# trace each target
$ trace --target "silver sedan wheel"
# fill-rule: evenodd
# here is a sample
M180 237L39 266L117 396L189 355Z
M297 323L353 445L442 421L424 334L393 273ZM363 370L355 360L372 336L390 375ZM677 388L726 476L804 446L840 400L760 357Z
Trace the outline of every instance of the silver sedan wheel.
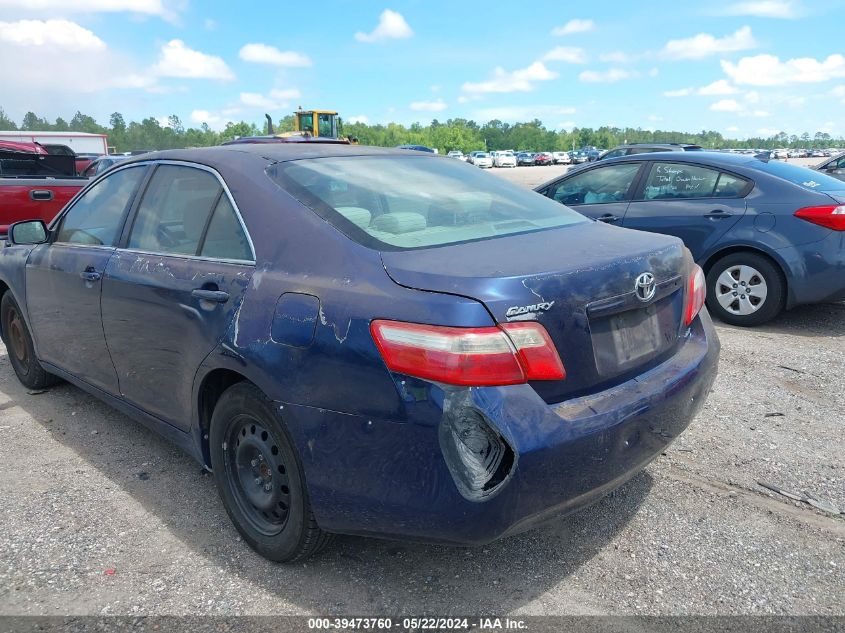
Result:
M728 268L720 274L716 281L715 298L724 309L732 314L740 316L747 316L759 310L765 303L768 291L765 279L759 271L749 265L735 265Z

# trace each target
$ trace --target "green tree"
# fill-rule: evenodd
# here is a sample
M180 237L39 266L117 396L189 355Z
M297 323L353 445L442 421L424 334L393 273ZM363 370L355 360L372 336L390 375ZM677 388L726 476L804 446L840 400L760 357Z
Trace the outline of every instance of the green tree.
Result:
M16 123L8 117L4 109L0 106L0 129L5 130L18 130Z

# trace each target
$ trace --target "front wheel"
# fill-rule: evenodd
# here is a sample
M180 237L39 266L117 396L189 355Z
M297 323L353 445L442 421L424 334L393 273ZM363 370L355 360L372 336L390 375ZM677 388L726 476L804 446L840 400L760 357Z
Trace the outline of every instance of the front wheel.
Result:
M33 342L20 308L11 293L7 291L0 301L0 323L3 341L6 346L12 366L20 382L29 389L42 389L56 383L59 379L45 371L36 357Z
M212 415L210 438L210 456L216 484L224 505L236 528L250 546L263 556L276 562L288 562L306 558L320 550L329 542L330 536L318 527L310 507L302 468L294 446L272 403L252 384L242 382L232 386L221 395Z
M783 277L777 267L767 257L749 252L740 252L727 255L714 263L707 275L707 306L709 311L724 322L739 326L754 326L762 324L774 318L782 311L785 301L786 288Z

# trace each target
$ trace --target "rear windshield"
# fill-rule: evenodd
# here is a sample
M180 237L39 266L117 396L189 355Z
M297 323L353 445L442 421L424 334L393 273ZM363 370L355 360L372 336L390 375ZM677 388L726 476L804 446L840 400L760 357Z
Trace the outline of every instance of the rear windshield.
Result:
M840 192L845 190L845 182L808 168L792 164L780 162L775 160L755 161L749 165L753 168L768 173L809 190L825 192Z
M301 160L273 164L267 168L267 175L281 187L353 239L373 248L396 250L436 246L559 227L588 221L582 215L552 200L460 162L438 158L385 156L367 157L356 156Z

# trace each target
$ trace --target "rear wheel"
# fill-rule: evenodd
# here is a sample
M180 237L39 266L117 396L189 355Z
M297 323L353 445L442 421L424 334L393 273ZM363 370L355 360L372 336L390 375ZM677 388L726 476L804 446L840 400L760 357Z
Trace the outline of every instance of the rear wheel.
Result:
M245 541L261 555L273 561L286 562L306 558L323 548L329 541L330 535L322 531L317 525L309 504L302 468L294 447L283 424L271 403L254 385L244 382L232 386L222 394L211 417L210 456L217 486L227 512Z
M710 312L726 323L741 326L754 326L762 324L776 317L783 310L786 289L784 280L778 268L766 257L750 252L741 252L728 255L714 263L707 275L707 305Z
M20 382L25 386L31 389L42 389L56 383L58 379L54 376L46 372L36 357L33 343L21 310L11 293L7 291L0 301L0 323L2 327L3 342L6 346L12 366Z

